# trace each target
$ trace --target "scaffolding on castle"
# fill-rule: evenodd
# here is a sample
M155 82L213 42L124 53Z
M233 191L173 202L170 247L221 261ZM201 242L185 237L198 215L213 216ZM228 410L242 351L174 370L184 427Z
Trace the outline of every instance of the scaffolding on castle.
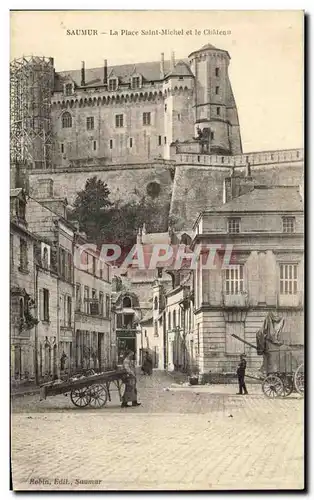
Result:
M23 166L27 168L46 169L50 168L52 164L52 149L53 145L51 111L51 97L53 89L54 70L52 58L30 56L13 60L10 65L10 118L11 122L10 133L10 162L17 167Z

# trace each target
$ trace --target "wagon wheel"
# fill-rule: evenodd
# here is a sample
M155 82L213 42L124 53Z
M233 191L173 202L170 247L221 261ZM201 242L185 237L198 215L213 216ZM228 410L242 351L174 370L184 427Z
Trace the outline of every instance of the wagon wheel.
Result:
M283 391L281 395L284 397L285 397L289 396L292 392L294 387L293 383L293 379L292 376L287 375L283 375L280 377L283 384Z
M262 388L264 395L270 398L274 398L282 395L284 391L284 385L281 379L276 375L271 374L267 376L264 380L262 384Z
M108 395L106 386L105 385L97 384L99 385L94 385L90 387L89 393L91 398L89 403L89 407L90 406L94 408L100 408L104 406L106 404Z
M295 388L299 394L304 395L304 364L302 363L297 369L294 376L294 384Z
M71 392L70 397L73 404L78 407L82 408L87 406L90 402L91 398L89 388L85 387L82 388L74 389Z

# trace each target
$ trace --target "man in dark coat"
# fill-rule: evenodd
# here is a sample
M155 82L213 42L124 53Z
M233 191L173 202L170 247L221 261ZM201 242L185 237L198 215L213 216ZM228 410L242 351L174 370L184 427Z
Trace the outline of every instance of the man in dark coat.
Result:
M245 354L241 354L240 358L240 362L237 369L237 373L239 386L239 391L237 394L243 395L241 394L247 395L248 393L245 383L244 378L245 380L246 361L245 356L246 358Z

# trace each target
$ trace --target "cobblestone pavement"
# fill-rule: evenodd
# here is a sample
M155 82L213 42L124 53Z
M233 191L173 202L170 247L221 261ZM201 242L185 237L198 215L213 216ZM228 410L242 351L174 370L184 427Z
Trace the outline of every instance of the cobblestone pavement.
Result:
M205 388L169 388L172 379L163 374L155 373L153 377L143 377L139 379L138 388L142 406L128 409L120 409L117 393L113 392L112 402L102 409L76 409L67 397L58 396L39 403L37 395L20 398L12 402L12 463L13 485L15 490L47 490L51 489L74 490L149 490L168 489L172 490L235 489L303 489L303 400L295 395L282 399L271 400L264 397L258 385L249 386L249 396L235 396L236 386L216 386Z

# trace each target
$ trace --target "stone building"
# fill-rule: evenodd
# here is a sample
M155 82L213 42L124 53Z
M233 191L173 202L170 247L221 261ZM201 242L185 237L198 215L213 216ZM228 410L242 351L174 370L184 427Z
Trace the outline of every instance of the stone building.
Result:
M82 235L78 234L75 237L75 247L76 257L74 263L75 299L75 368L93 368L101 371L106 368L110 367L116 362L114 321L112 317L111 296L111 266L99 258L99 254L91 248L88 248L88 244ZM85 251L81 250L84 244Z
M34 359L36 315L35 307L36 301L35 278L36 269L34 248L37 241L36 237L30 231L26 219L26 199L25 192L19 188L10 190L10 321L11 379L18 381L30 379L35 377Z
M208 252L201 256L195 278L195 341L197 345L197 362L201 373L206 374L210 372L234 372L240 352L247 352L249 369L259 369L262 361L254 349L232 337L232 333L256 346L256 332L262 325L267 312L271 311L285 319L285 325L282 335L282 341L291 345L304 345L303 316L303 293L304 289L303 276L304 263L303 236L303 200L298 186L269 186L254 184L251 179L227 179L225 194L226 203L220 207L205 211L199 215L194 226L193 249L196 244L207 245L222 245L221 253L217 250L218 257L211 266L207 264ZM227 244L233 245L231 267L221 265L224 252ZM237 197L233 198L234 191L238 192Z

